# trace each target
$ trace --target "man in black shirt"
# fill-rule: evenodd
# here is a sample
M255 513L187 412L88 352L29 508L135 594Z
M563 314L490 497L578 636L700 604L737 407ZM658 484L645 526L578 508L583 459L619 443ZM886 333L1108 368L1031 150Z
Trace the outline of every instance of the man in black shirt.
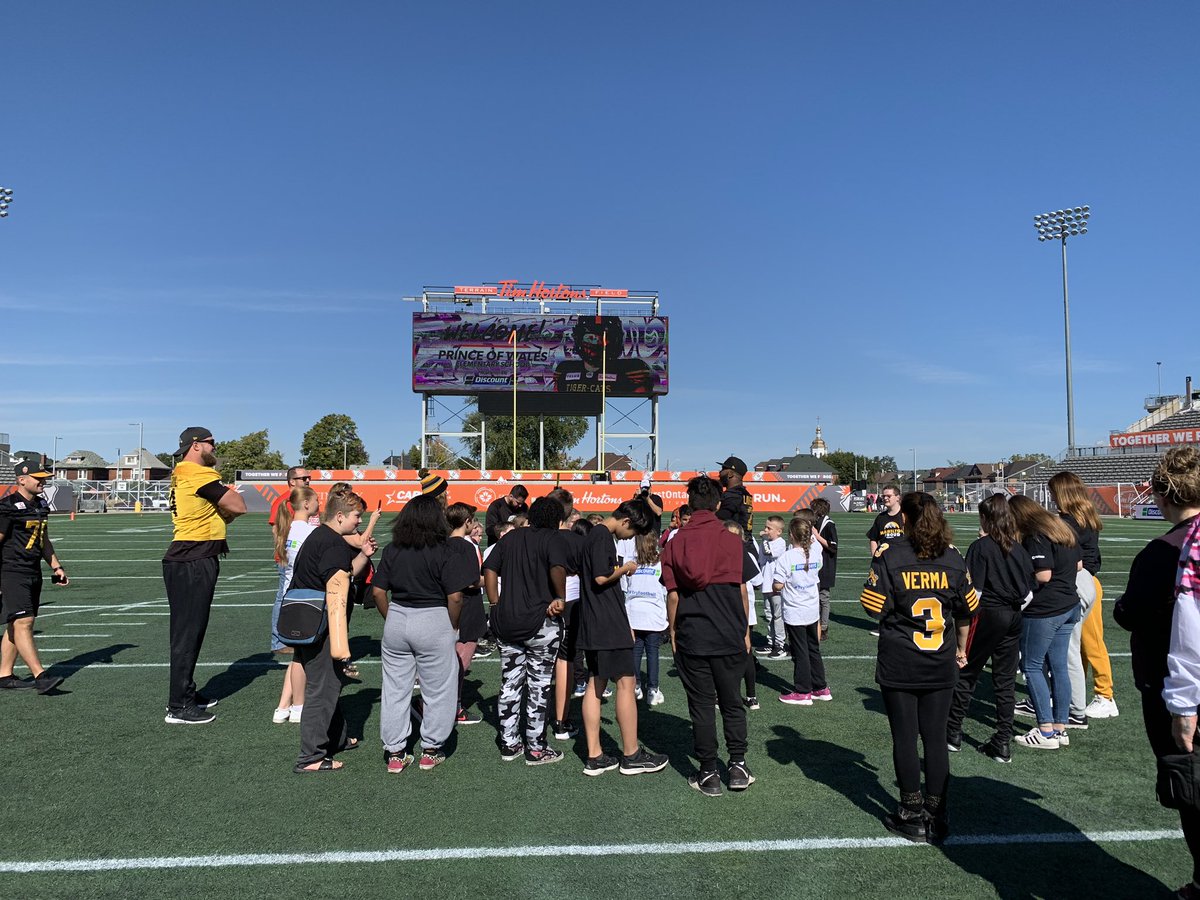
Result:
M742 527L746 543L753 544L753 497L743 483L743 479L747 472L747 467L744 461L735 456L731 456L720 463L719 482L723 490L718 508L715 514L720 521L733 521Z
M33 627L39 606L42 583L41 564L43 560L51 566L53 584L65 586L70 582L58 560L48 534L48 506L42 497L49 474L42 465L29 461L21 461L15 465L17 490L0 500L0 608L3 616L4 630L0 643L0 689L35 688L42 695L54 690L64 679L44 672L37 653ZM17 678L13 672L18 653L35 677L31 682Z
M665 755L651 753L640 747L637 736L636 677L633 662L634 635L629 622L621 578L637 571L636 559L619 566L615 541L650 532L652 516L646 504L638 499L625 502L588 533L581 555L580 574L579 646L584 649L589 675L588 688L581 705L588 755L583 774L594 776L618 767L623 775L634 775L661 771L669 762ZM610 679L616 682L616 717L622 736L622 758L618 760L602 751L600 739L600 710L602 695Z
M526 503L528 492L522 484L516 484L510 490L508 494L495 500L488 506L485 516L485 533L489 544L495 543L498 539L496 529L501 523L506 522L513 516L527 511L528 507Z
M534 502L529 512L530 526L507 533L483 563L484 586L491 606L491 629L501 642L502 682L498 703L501 731L499 740L502 759L509 762L523 755L528 766L558 763L564 754L547 745L545 733L551 698L551 685L561 637L561 617L565 603L565 583L569 550L559 528L567 513L559 501L544 496ZM521 732L522 712L525 720L524 741Z
M365 568L377 547L373 538L365 537L359 550L344 539L357 531L366 504L357 494L330 492L322 518L322 524L305 540L296 558L290 590L299 589L322 591L328 596L338 594L348 597L352 578ZM347 736L346 724L339 705L341 686L339 661L335 662L331 654L329 634L325 632L314 643L296 647L295 658L303 665L306 678L303 716L301 722L301 750L293 771L297 773L325 772L340 769L342 765L333 755L358 743Z

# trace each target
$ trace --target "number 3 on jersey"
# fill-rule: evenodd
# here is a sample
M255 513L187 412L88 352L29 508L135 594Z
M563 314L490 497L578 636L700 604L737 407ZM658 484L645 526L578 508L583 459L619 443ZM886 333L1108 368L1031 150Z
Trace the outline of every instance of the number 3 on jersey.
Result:
M924 631L912 633L913 640L919 649L926 651L937 651L942 648L945 625L945 619L941 602L935 597L927 597L916 600L911 606L913 618L919 618L923 615L927 615Z

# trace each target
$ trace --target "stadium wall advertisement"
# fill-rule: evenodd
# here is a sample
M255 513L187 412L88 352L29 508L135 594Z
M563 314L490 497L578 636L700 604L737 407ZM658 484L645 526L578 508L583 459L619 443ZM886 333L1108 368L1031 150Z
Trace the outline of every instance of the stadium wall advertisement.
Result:
M432 470L448 479L448 502L464 502L482 509L499 497L503 496L516 484L524 485L533 499L544 495L558 485L572 492L577 509L587 512L607 512L638 493L643 472L613 472L612 481L593 483L587 474L522 473L507 471ZM313 470L311 486L323 495L336 482L350 482L372 510L381 503L384 511L398 511L410 499L420 493L416 470L353 470ZM802 484L774 478L777 473L751 473L746 484L753 498L757 523L763 514L791 512L806 507L819 496L825 496L836 509L847 509L849 487L829 484ZM238 486L250 511L268 511L275 499L286 492L286 472L239 472ZM651 472L652 491L663 498L665 511L669 512L686 502L686 484L697 472Z
M1128 448L1185 445L1200 444L1200 430L1194 429L1181 429L1110 434L1109 441L1110 448Z
M516 376L518 393L603 393L615 397L661 396L668 393L668 319L662 316L615 316L493 313L419 312L413 314L413 391L431 394L474 394L513 390L513 349L517 355Z

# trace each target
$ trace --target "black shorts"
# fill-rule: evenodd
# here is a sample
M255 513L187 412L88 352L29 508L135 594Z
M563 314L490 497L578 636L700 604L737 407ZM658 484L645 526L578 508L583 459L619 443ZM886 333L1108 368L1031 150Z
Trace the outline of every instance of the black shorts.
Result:
M0 576L0 616L6 624L20 618L36 617L40 604L42 578L40 573L6 573Z
M608 680L635 675L632 648L612 650L585 650L586 663L589 674L597 678Z
M578 651L577 644L579 629L578 600L567 604L563 617L564 624L557 659L567 661L574 660Z

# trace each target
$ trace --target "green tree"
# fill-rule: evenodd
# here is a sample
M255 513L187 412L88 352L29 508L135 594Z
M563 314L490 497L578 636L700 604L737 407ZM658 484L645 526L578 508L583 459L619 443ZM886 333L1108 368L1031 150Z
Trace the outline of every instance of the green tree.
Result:
M219 462L218 469L224 482L233 482L238 470L277 470L287 468L279 451L271 451L269 445L268 430L264 429L232 440L217 443L214 450Z
M437 436L432 436L427 440L426 467L432 469L449 469L462 467L465 461L447 443ZM404 452L403 456L407 468L414 469L419 468L421 464L421 455L419 443L414 443ZM473 466L473 459L469 464Z
M1013 463L1019 461L1032 460L1041 462L1053 460L1052 456L1042 453L1014 453L1004 461L1008 463Z
M301 446L302 459L307 467L322 469L341 469L344 461L350 467L369 463L369 456L357 432L357 425L351 417L343 414L330 413L322 417L304 435Z
M538 416L517 416L517 463L513 464L512 416L482 416L477 410L464 419L464 431L478 431L481 420L486 422L487 452L486 468L536 470L539 460L539 437ZM588 427L587 418L579 416L545 416L544 424L545 468L550 469L570 469L573 459L568 453L583 439ZM473 459L478 459L478 441L463 441L464 451L463 456Z
M832 468L837 475L838 483L848 485L853 483L857 474L857 479L874 483L882 472L895 471L897 467L894 457L888 456L868 456L839 448L826 454L823 461Z

